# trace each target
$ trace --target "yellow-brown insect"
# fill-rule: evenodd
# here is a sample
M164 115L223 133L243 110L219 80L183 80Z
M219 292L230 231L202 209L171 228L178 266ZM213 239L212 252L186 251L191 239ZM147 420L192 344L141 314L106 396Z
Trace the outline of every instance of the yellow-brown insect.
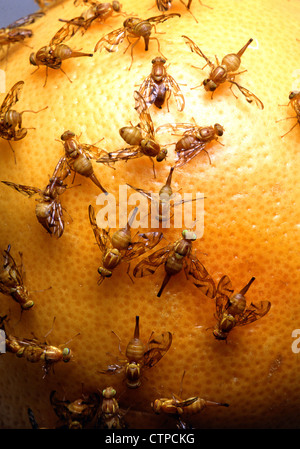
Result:
M137 188L127 183L127 185L151 201L155 206L157 213L155 217L159 224L163 224L163 227L168 227L170 222L170 213L171 209L186 202L198 200L199 198L188 200L183 199L176 201L176 193L173 192L171 185L172 177L175 167L171 167L171 168L165 184L160 188L158 195L153 195L153 192L148 192L140 188Z
M171 277L178 274L183 268L188 279L191 274L195 286L199 288L202 293L210 298L215 296L216 290L214 282L204 266L202 264L192 252L192 242L196 240L197 236L194 232L186 230L182 230L182 237L175 242L163 248L158 250L151 254L146 258L140 261L135 267L133 271L133 275L140 278L141 277L154 274L158 267L164 264L165 272L165 276L157 296L160 297Z
M82 395L82 397L72 402L68 400L62 400L58 399L56 395L56 391L52 391L50 394L50 403L52 406L55 413L62 422L62 425L58 428L78 429L82 429L93 420L97 413L98 409L100 405L100 397L98 393L93 393L89 395Z
M215 140L217 141L219 137L223 135L224 129L221 125L217 123L212 126L198 127L200 126L187 123L177 123L175 124L167 124L159 126L156 130L156 133L166 132L183 134L182 138L178 140L175 147L176 155L175 167L178 168L183 166L203 151L208 157L210 163L212 162L206 149L207 144Z
M181 382L181 386L179 395L172 394L172 398L162 398L156 399L150 404L156 414L161 414L161 413L174 416L178 419L185 418L200 413L204 408L212 406L222 406L227 407L230 405L226 403L221 403L213 401L203 399L197 396L192 397L187 399L182 399L182 384L185 373L184 371Z
M172 5L172 0L156 0L156 5L160 12L161 11L167 11L171 9ZM192 0L188 0L188 2L186 5L182 0L179 1L184 5L187 10L193 17L198 24L198 21L192 12L191 13L190 7L192 3ZM209 6L202 3L201 0L198 0L201 5L207 7L211 9L213 9L213 8Z
M144 99L138 91L134 91L134 96L136 103L135 109L137 110L140 118L140 123L136 126L129 126L121 128L119 132L122 138L131 146L114 152L109 152L96 161L108 165L113 164L118 161L125 161L142 157L143 156L148 156L152 162L154 177L156 177L153 158L155 157L158 162L163 161L167 155L167 149L159 144L156 140L154 130L154 126L151 117Z
M85 56L92 57L93 54L73 50L68 46L61 42L68 40L74 35L76 31L76 27L71 27L67 24L60 28L51 40L49 44L39 49L36 53L32 52L29 58L30 64L38 67L42 65L46 65L46 77L44 85L44 88L47 82L48 72L48 68L57 69L61 70L67 77L71 83L71 80L61 66L63 61L70 58L82 57Z
M143 254L147 251L154 248L159 242L163 236L161 232L151 232L137 235L136 237L132 238L131 233L131 227L139 208L135 208L125 227L116 231L111 236L109 230L99 228L96 222L94 209L90 204L89 209L89 217L96 241L102 253L102 257L101 266L97 269L100 275L99 284L107 277L111 277L114 269L118 266L120 262L129 262L133 259Z
M173 13L171 14L155 16L144 20L136 17L130 17L125 20L122 27L115 30L102 37L96 44L94 51L101 50L104 48L109 52L116 52L119 46L124 40L126 36L129 44L124 53L126 52L130 45L132 45L131 50L131 62L129 69L131 68L133 61L133 50L135 46L139 41L141 37L144 39L145 45L145 51L148 51L149 41L154 39L157 41L159 53L165 58L160 51L160 45L158 39L155 37L151 37L152 29L155 28L155 24L162 23L171 18L176 17L180 17L180 14ZM129 38L135 38L133 45Z
M8 46L7 51L8 52L10 45L16 43L21 43L25 45L23 41L28 38L32 37L33 33L32 34L32 30L24 28L16 27L17 28L12 28L6 27L8 28L1 28L0 31L0 48L4 46Z
M247 48L254 39L249 39L247 43L236 53L225 55L220 65L216 56L216 65L209 60L195 43L187 36L182 36L191 51L196 53L206 61L206 65L210 66L211 70L209 78L203 80L203 85L206 91L212 92L212 98L215 91L219 85L225 82L231 83L230 89L237 99L237 97L232 90L234 84L245 97L248 103L254 102L261 109L265 108L262 101L255 95L247 89L236 82L235 77L240 74L245 72L245 71L234 73L239 67L241 63L241 57Z
M61 139L64 146L65 152L65 156L68 167L76 173L89 178L100 189L106 194L108 193L95 175L91 159L95 159L99 158L103 151L93 145L85 144L80 143L78 139L75 134L71 131L66 131L61 135Z
M169 112L169 100L172 93L173 93L179 111L183 111L185 104L185 100L180 88L176 81L167 72L165 66L166 60L161 57L157 57L152 60L152 69L151 74L147 77L145 79L140 87L139 92L143 97L148 107L153 104L158 108L162 108L162 106L166 101L168 110Z
M116 390L112 386L103 389L102 393L103 399L101 407L101 412L98 418L97 423L97 428L104 429L123 429L127 427L123 419L125 413L120 410L118 402L116 398L115 399L116 394Z
M19 101L22 89L24 85L24 81L19 81L12 87L5 97L1 105L0 110L0 137L8 141L10 147L15 157L15 154L12 146L10 142L11 140L16 141L23 139L27 134L27 129L22 127L22 117L23 113L28 112L37 113L47 108L47 107L42 109L38 111L29 110L25 110L21 112L17 112L16 110L12 109L15 104Z
M54 369L54 364L62 361L67 363L71 360L72 354L71 349L65 346L68 342L62 345L57 346L49 345L46 341L42 344L37 338L29 339L16 337L8 333L4 323L7 317L8 316L0 317L0 329L5 332L6 351L15 354L18 358L24 357L29 362L34 363L43 362L44 379L49 372L50 368ZM52 330L52 327L45 337L46 338Z
M0 181L3 183L23 194L30 198L36 194L41 195L37 202L35 211L37 219L50 235L59 238L62 236L64 230L63 209L59 197L66 190L67 186L64 181L70 173L70 170L67 165L64 156L59 161L48 184L44 190L34 187L12 183L7 181Z
M68 23L71 27L76 27L75 33L80 29L82 30L82 34L84 34L94 21L98 21L103 22L108 18L115 12L120 13L121 7L120 2L116 0L111 3L101 3L96 1L91 3L91 6L79 16L74 18L70 20L59 19L60 21Z
M169 332L162 334L157 338L152 338L153 333L152 333L146 346L143 343L140 339L139 333L139 316L136 316L136 321L133 339L130 340L126 348L125 355L126 359L121 361L121 364L109 365L107 370L101 371L104 374L116 374L124 372L127 387L133 389L138 388L141 384L141 377L144 369L149 369L156 365L169 349L172 343L172 334Z
M283 119L276 121L278 122L283 120L292 119L297 119L296 123L293 125L291 129L281 136L282 138L285 136L294 129L297 125L298 123L300 126L300 91L291 91L289 95L289 100L290 100L287 106L291 105L294 110L296 114L295 116L287 117Z
M22 253L19 253L21 260L21 264L19 268L14 259L10 253L11 245L8 245L7 250L4 250L3 255L4 260L2 269L0 267L0 293L10 296L17 302L20 304L22 310L28 310L33 307L34 303L29 297L29 293L24 283L24 279L22 257Z
M12 23L7 27L8 29L19 28L25 25L31 24L35 22L38 19L44 16L46 14L45 13L41 11L37 11L28 15L21 17L23 18L18 19Z
M270 301L261 301L260 303L256 304L251 303L247 308L245 295L256 277L252 277L246 286L242 288L240 292L232 296L233 291L231 282L228 276L224 275L220 280L218 284L216 298L216 315L217 323L213 332L214 337L218 340L226 340L230 331L235 327L249 324L261 318L269 312L271 305Z

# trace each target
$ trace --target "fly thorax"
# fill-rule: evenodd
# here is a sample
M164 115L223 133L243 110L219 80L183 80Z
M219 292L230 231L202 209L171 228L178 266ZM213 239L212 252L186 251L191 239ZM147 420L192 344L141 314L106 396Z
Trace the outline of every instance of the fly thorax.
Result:
M236 54L227 54L222 60L222 66L225 66L229 72L233 72L237 70L239 68L241 61L240 57Z
M234 315L239 315L243 313L246 307L246 299L242 294L238 293L239 294L235 294L231 299L230 297L230 304L227 310L228 313Z
M205 127L201 129L199 129L198 134L198 136L197 136L201 141L206 142L210 141L215 136L215 132L213 127Z
M19 126L19 128L21 128L22 122L22 115L18 112L14 110L8 110L4 115L4 124L9 127L16 128L14 127Z
M167 156L168 151L167 150L164 146L163 149L162 147L156 157L157 162L161 162L161 161L165 160L165 159Z
M23 310L26 310L30 308L34 305L34 302L33 301L28 299L28 293L27 289L23 286L16 286L18 287L12 289L11 294L12 298L20 304Z
M140 144L142 152L146 155L152 157L154 157L158 155L160 151L160 145L153 140L151 139L146 139L142 139L142 140Z
M91 160L82 154L78 154L80 155L76 158L72 164L73 169L78 173L84 176L89 177L94 173L92 164Z
M114 248L108 251L107 251L103 258L103 262L104 268L108 269L108 270L112 269L116 267L120 261L121 255L118 249L116 248ZM100 274L102 274L100 271L100 267L98 270ZM110 275L111 277L111 272Z
M141 377L141 365L138 363L132 362L134 363L128 363L125 368L126 383L127 387L132 388L138 388L141 384L140 375Z
M227 333L231 331L234 327L236 324L236 320L234 316L226 313L226 315L225 313L220 321L219 326L219 327L222 332L226 332Z
M58 361L62 359L62 350L54 346L47 346L45 350L44 359L45 361L54 362Z
M184 239L180 239L175 245L174 250L176 255L183 257L187 255L190 251L191 247L191 243L188 241Z
M225 65L222 65L218 66L214 69L213 70L210 75L210 79L212 80L218 85L226 81L227 75L227 68Z
M75 139L68 139L64 144L66 154L68 157L75 158L77 157L79 153L78 148L78 144Z
M122 229L120 229L113 234L111 239L113 247L117 249L118 251L127 250L129 246L131 243L131 234L130 230Z

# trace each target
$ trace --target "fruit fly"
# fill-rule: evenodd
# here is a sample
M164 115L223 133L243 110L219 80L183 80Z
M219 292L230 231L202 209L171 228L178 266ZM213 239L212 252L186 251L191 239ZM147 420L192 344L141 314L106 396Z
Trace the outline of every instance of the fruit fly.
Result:
M152 104L161 109L165 101L166 101L169 112L169 100L172 92L173 94L179 111L183 111L185 104L185 100L178 84L167 72L165 66L166 60L161 57L157 57L152 60L152 69L151 74L147 77L145 79L140 87L139 92L145 100L147 107L148 107Z
M143 156L148 156L152 162L154 177L156 177L153 159L155 157L158 162L163 161L167 155L167 149L159 144L155 139L154 126L151 117L144 99L138 91L134 91L134 96L136 103L135 109L137 110L140 118L140 123L136 126L129 126L121 128L119 132L124 141L131 146L114 152L109 152L97 160L97 162L109 165L118 161L125 161L142 157Z
M156 0L156 5L160 12L161 11L167 11L171 9L172 5L172 0ZM193 14L190 9L191 3L192 5L192 0L188 0L188 2L186 5L182 0L179 1L184 5L187 10L193 17L198 24L198 22L196 18ZM213 8L207 5L205 5L199 0L199 3L203 6L213 9Z
M182 204L186 202L193 201L197 199L188 200L184 200L175 201L176 193L174 195L171 185L172 177L175 167L171 167L171 168L165 184L161 188L158 194L158 198L151 193L144 190L140 188L137 188L127 183L127 185L154 203L156 208L157 214L156 218L160 224L170 220L170 210L177 206Z
M161 414L161 413L174 416L178 418L187 417L200 413L204 408L212 406L222 406L227 407L230 405L226 403L221 403L213 401L203 399L197 396L192 397L187 399L182 399L182 383L185 373L184 371L181 382L181 387L179 395L172 394L172 398L160 398L151 403L151 406L156 414Z
M171 14L155 16L144 20L137 17L130 17L125 20L122 27L115 30L102 37L96 44L94 51L101 50L104 48L109 52L116 52L119 46L124 40L126 36L129 44L124 53L126 52L130 45L132 45L131 50L131 62L129 69L130 71L133 61L133 50L135 46L139 41L141 37L144 39L145 45L145 51L148 51L149 41L154 38L157 41L159 53L165 58L160 51L160 45L158 39L155 37L151 37L152 29L155 28L155 24L162 23L171 18L176 17L180 17L180 14L174 13ZM134 38L137 40L132 44L129 38Z
M62 400L58 399L56 395L56 391L52 391L50 394L50 403L52 406L55 413L58 417L64 424L61 428L65 427L69 429L81 429L83 428L94 419L100 405L100 395L97 393L93 393L89 395L82 395L82 397L72 402L68 400Z
M14 259L10 253L11 247L9 244L7 250L4 250L3 255L4 260L3 262L3 266L0 270L0 293L13 297L13 300L20 304L22 310L28 310L35 305L33 301L29 299L29 293L27 289L24 284L24 276L22 268L23 267L22 260L22 253L19 253L21 260L21 264L19 268Z
M182 230L182 237L175 242L163 248L158 250L151 254L146 258L140 261L135 267L133 271L133 275L139 278L145 276L154 274L158 267L164 264L165 272L165 276L157 296L160 297L164 289L172 276L176 275L184 269L187 280L190 274L193 278L194 284L199 288L202 293L210 298L214 297L216 291L214 281L210 276L206 269L193 253L192 250L192 243L196 240L197 236L194 232L187 230Z
M138 388L141 384L141 379L142 373L145 369L149 369L156 365L169 349L172 343L172 334L169 332L162 334L157 338L152 338L153 333L152 333L146 346L143 343L140 339L139 320L139 316L136 316L136 321L133 339L130 340L126 348L125 355L126 359L122 361L122 364L109 365L107 370L101 371L104 374L117 374L123 372L125 373L125 378L127 387L133 389Z
M282 137L286 136L287 134L293 130L296 126L298 123L300 126L300 91L291 91L289 95L289 100L290 100L287 106L291 105L294 110L296 114L295 116L287 117L283 119L278 120L277 122L284 120L291 119L297 119L296 123L293 125L291 129L281 136Z
M93 181L95 185L99 188L106 194L108 193L95 175L91 159L95 159L99 157L103 150L99 150L96 146L87 144L83 144L79 142L74 133L70 131L66 131L61 135L61 139L64 146L65 152L65 156L68 167L76 173L89 178Z
M67 186L64 181L70 173L70 171L67 165L64 156L59 161L48 184L44 190L34 187L12 183L7 181L1 181L5 184L30 198L36 194L41 195L37 202L35 211L37 219L50 235L59 238L62 236L64 230L63 209L59 197L67 188Z
M126 425L123 420L124 412L121 412L119 406L117 399L115 398L116 394L116 390L112 386L103 389L102 393L103 399L101 407L101 412L99 417L97 421L97 428L106 429L122 429L126 427Z
M224 275L220 280L217 287L216 302L216 314L217 324L214 329L213 334L217 340L226 340L230 331L235 327L249 324L261 318L269 312L271 305L270 301L262 301L256 304L251 303L249 307L246 307L246 300L245 295L256 277L252 277L246 286L242 288L240 292L232 296L233 291L231 282L228 276Z
M261 109L265 108L262 101L250 91L236 82L234 77L246 71L234 73L239 67L241 63L241 57L247 48L254 39L249 39L247 43L236 53L225 55L220 65L217 56L216 59L216 65L209 60L195 43L187 36L182 36L192 52L197 53L201 57L205 59L206 64L203 68L207 65L209 65L211 69L209 77L203 81L203 85L206 91L212 92L212 99L215 90L217 89L219 85L225 82L231 83L231 91L237 99L237 97L232 90L232 86L235 85L244 96L247 102L250 103L254 102Z
M0 28L0 48L7 45L7 52L8 52L10 45L16 43L21 43L25 45L23 41L28 38L32 37L33 33L32 30L24 28L16 27L10 28L6 27L8 28Z
M108 18L115 12L119 13L121 9L121 5L120 5L119 1L112 1L112 3L107 3L93 2L90 7L79 16L74 18L70 20L59 19L60 21L68 23L71 26L77 27L75 32L81 29L83 34L92 24L96 20L103 22Z
M46 341L42 344L35 336L33 339L19 338L8 333L4 323L7 317L8 316L0 317L0 318L0 329L5 332L6 344L6 351L15 354L18 358L24 357L29 362L34 363L43 362L43 368L44 374L43 379L49 372L50 368L54 369L54 364L62 361L68 363L72 357L71 348L64 346L69 343L72 339L62 345L57 346L49 345ZM52 330L53 326L45 337L46 338Z
M176 144L175 148L176 156L175 167L178 168L183 166L203 151L208 157L210 163L212 162L206 149L207 144L215 139L217 142L218 138L223 135L224 129L221 125L217 123L212 126L198 127L200 126L187 123L178 123L176 124L167 124L159 126L156 130L156 133L166 132L170 132L183 134L183 136Z
M12 87L5 97L0 107L0 137L8 141L10 147L15 157L15 154L12 146L9 140L17 141L23 139L27 134L27 129L22 127L22 117L23 113L28 112L37 113L47 108L47 107L42 109L38 111L29 110L25 110L21 112L17 112L16 110L12 109L15 104L19 101L22 89L24 85L24 81L19 81Z
M152 232L140 234L136 237L132 238L131 233L131 227L139 208L135 208L125 227L115 231L111 236L109 230L97 227L94 209L90 204L89 209L89 217L96 241L102 253L102 257L101 266L97 269L100 275L99 284L107 277L111 277L113 271L120 262L129 262L133 259L143 254L147 251L154 248L160 241L163 235L161 232Z
M37 66L37 71L40 65L46 65L46 77L44 87L46 86L48 74L48 68L57 69L61 70L72 83L71 80L61 66L63 61L70 58L82 57L87 56L92 58L93 54L73 50L68 46L62 42L69 39L74 35L76 30L74 28L70 28L67 24L60 28L51 40L49 44L39 49L36 53L32 52L29 58L30 64Z

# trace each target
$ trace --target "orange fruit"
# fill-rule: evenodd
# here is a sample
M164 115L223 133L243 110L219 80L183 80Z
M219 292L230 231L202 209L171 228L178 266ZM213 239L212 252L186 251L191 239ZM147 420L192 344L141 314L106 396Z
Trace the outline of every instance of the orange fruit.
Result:
M198 24L180 2L174 0L171 11L182 14L156 26L161 52L167 57L168 73L180 84L186 103L184 111L179 112L173 99L160 110L151 105L150 112L155 128L166 123L197 123L200 127L220 123L224 128L224 135L206 147L212 163L203 152L184 166L174 171L172 187L182 193L202 193L204 197L204 232L193 244L194 252L217 284L223 275L229 275L236 293L255 275L255 281L246 296L247 304L268 300L272 305L268 314L256 322L233 329L226 342L216 340L211 333L215 323L215 300L205 297L182 272L172 278L159 299L156 295L164 277L163 266L150 276L130 280L125 262L119 265L111 277L98 285L101 252L95 241L88 215L88 205L92 205L97 213L102 210L97 201L100 190L87 178L77 175L72 187L61 196L66 224L63 236L58 240L47 234L35 217L35 202L1 183L0 207L1 213L0 245L3 251L10 244L12 254L18 262L18 252L22 252L27 287L36 305L20 317L20 306L9 297L1 294L1 315L9 314L12 334L22 338L32 338L32 332L41 342L56 320L46 340L57 347L81 333L68 344L75 355L69 364L57 363L54 372L43 378L42 363L31 363L10 353L2 354L0 368L1 428L30 428L26 408L31 407L40 426L51 428L58 422L49 400L50 391L56 390L58 396L73 401L85 393L100 391L110 384L116 389L120 407L127 411L124 418L131 428L174 428L177 422L171 417L154 414L150 404L154 399L179 393L181 377L185 370L182 397L198 396L207 400L230 403L229 407L209 408L186 420L197 428L299 428L299 360L296 330L300 328L299 289L299 126L282 138L295 121L277 121L296 114L287 104L289 91L300 89L297 56L299 52L299 1L213 1L207 8L194 1L191 7ZM70 19L80 14L87 6L74 6L72 1L66 1L48 10L45 16L29 26L35 35L26 42L33 48L15 44L0 64L6 75L5 93L19 80L26 82L16 110L49 108L36 114L23 114L23 126L30 128L25 139L12 143L16 156L16 165L7 141L1 140L1 180L44 188L63 152L60 137L64 131L71 130L85 143L94 143L110 152L126 147L118 132L121 127L138 123L133 94L151 70L151 60L158 55L157 42L151 39L147 53L142 40L134 47L132 68L128 70L131 60L126 39L115 53L97 52L94 56L65 60L62 67L72 82L61 71L49 69L46 87L44 66L36 72L29 62L29 55L48 43L60 26L59 18ZM121 338L122 351L133 336L136 314L140 317L140 335L146 345L150 334L172 333L173 341L169 351L152 369L145 371L141 387L132 391L125 386L123 374L107 375L99 373L124 356L119 353L118 340L112 330ZM174 145L169 145L167 160L155 164L157 177L153 179L152 164L147 157L115 163L115 170L93 162L95 173L119 205L119 187L127 183L156 193L164 182L175 159ZM263 111L248 102L234 86L235 99L227 82L219 87L213 97L201 87L191 90L209 76L210 67L203 68L204 60L185 45L182 34L192 39L211 60L239 50L251 38L255 39L242 57L240 71L248 70L235 79L264 102ZM82 37L80 31L66 43L72 48L91 53L100 37L122 26L125 17L115 14L104 23L95 22ZM127 14L147 18L161 14L151 1L126 0L122 8ZM177 240L182 229L163 229L165 238L155 250ZM174 143L178 137L163 133L156 138L163 143ZM142 257L131 262L131 270Z

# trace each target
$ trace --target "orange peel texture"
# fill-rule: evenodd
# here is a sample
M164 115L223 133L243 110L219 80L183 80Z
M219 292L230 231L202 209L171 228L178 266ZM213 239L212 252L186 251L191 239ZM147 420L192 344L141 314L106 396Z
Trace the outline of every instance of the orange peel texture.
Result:
M185 110L179 113L171 96L170 111L151 106L150 112L155 128L165 123L190 122L194 119L200 127L219 123L225 128L224 135L207 146L211 163L203 152L184 166L174 170L172 188L183 192L204 194L204 235L193 243L194 252L217 283L224 274L229 276L237 293L254 275L255 281L246 296L247 303L268 300L272 305L269 313L259 321L233 329L226 343L213 338L215 301L204 296L182 272L172 278L160 298L156 296L164 276L163 266L153 275L131 281L127 274L127 264L120 264L109 279L98 285L101 254L94 237L88 215L89 203L98 211L102 208L96 202L100 190L87 178L77 175L73 186L61 196L66 224L61 239L51 238L35 218L35 197L29 199L4 185L0 184L0 247L2 251L11 243L11 254L18 262L18 251L22 252L27 287L36 305L20 317L20 306L9 297L1 294L1 315L9 314L12 334L29 339L33 334L42 341L56 319L47 341L54 345L61 345L80 332L69 344L74 356L69 364L57 363L54 372L43 378L42 367L8 353L0 356L0 428L30 428L26 408L31 407L40 426L51 428L58 422L48 398L52 390L72 401L86 393L102 390L110 384L116 389L120 407L128 412L124 417L130 428L175 428L175 419L152 413L151 404L157 397L168 397L179 392L184 369L183 398L198 396L207 400L230 403L229 407L208 408L187 420L195 428L299 428L300 399L299 354L292 349L298 346L292 332L300 327L299 286L299 149L300 125L282 139L294 120L276 121L295 114L291 108L279 106L287 104L290 91L299 89L299 2L295 0L237 1L210 1L211 10L194 0L191 7L198 24L180 2L174 0L171 11L182 15L155 26L162 53L167 57L168 73L178 82L185 97ZM47 44L62 24L57 19L70 19L81 14L85 6L74 6L72 1L65 1L47 11L46 15L30 25L34 36L27 42L33 49L20 44L11 45L7 60L3 58L0 64L6 75L6 92L19 80L26 82L16 110L49 108L37 114L23 114L23 126L29 128L26 138L13 143L17 164L6 140L0 139L0 179L44 189L63 150L60 135L70 129L85 143L94 143L110 152L127 146L119 135L119 128L138 122L133 95L152 68L151 60L158 55L156 40L150 40L149 51L145 53L142 39L134 48L134 60L130 71L130 49L124 54L126 39L116 53L98 52L92 57L68 59L61 65L73 83L60 71L50 69L45 87L45 66L35 72L29 61L29 54ZM110 376L98 373L119 358L118 340L112 330L120 337L123 351L133 335L136 314L140 316L140 336L146 344L151 333L173 332L172 346L156 366L146 372L138 390L127 390L122 375ZM103 186L118 199L119 186L127 183L156 193L164 182L175 159L174 145L170 145L168 159L155 165L157 178L153 178L152 165L147 157L115 163L115 170L93 162L93 167ZM239 50L251 37L255 40L243 55L240 70L247 70L235 79L264 102L264 110L247 103L241 92L233 88L238 98L232 94L228 82L219 87L213 97L202 87L191 90L209 76L209 67L202 68L205 62L185 45L182 35L190 37L212 61ZM104 23L94 22L82 37L80 31L66 43L77 51L92 52L100 37L122 26L125 17L115 14ZM153 0L123 0L123 11L144 18L160 15ZM161 246L179 239L181 229L165 229ZM162 134L157 138L164 143L175 142L178 137ZM132 260L131 271L137 262Z

